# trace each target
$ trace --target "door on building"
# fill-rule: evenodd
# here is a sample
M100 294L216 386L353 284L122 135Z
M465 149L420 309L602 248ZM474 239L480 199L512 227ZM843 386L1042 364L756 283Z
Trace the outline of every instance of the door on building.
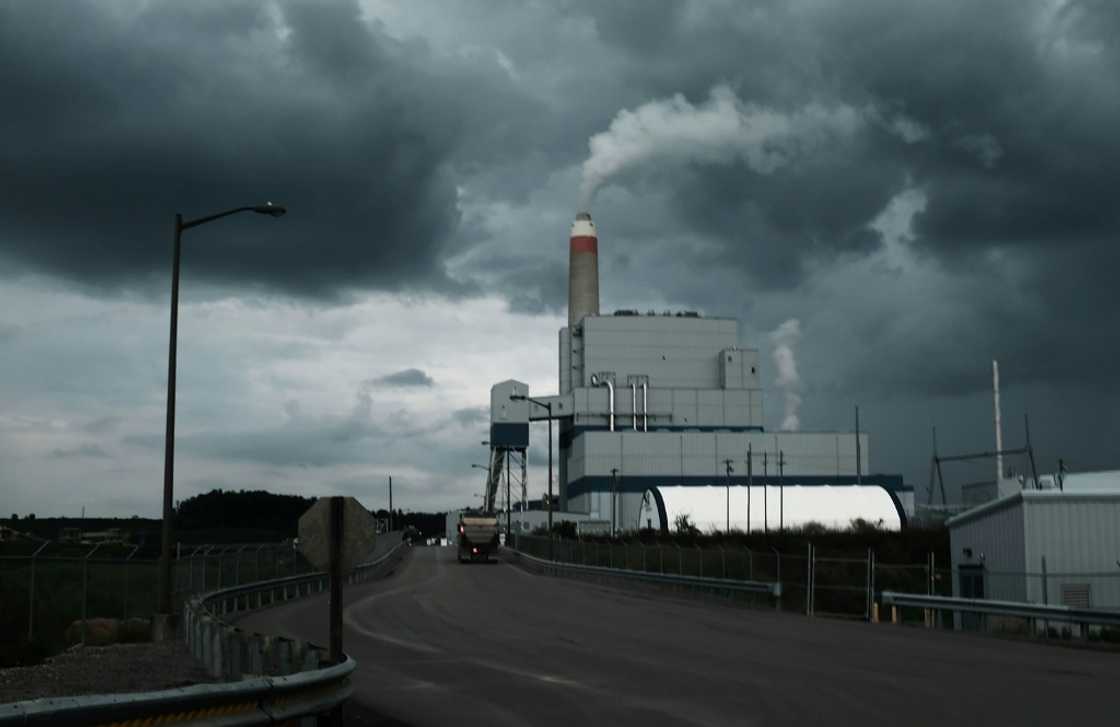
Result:
M959 570L959 592L961 598L980 599L985 598L984 569L982 565L960 565ZM962 612L961 617L961 627L965 630L982 630L984 626L984 615L973 612Z

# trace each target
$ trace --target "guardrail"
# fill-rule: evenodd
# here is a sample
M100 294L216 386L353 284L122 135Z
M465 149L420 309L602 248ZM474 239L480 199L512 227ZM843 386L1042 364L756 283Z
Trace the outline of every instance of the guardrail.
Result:
M976 599L890 592L885 590L880 596L886 605L958 612L991 614L1081 624L1112 626L1120 626L1120 611L1113 611L1011 601Z
M670 574L567 563L540 558L512 548L506 548L506 551L523 560L554 575L579 574L614 578L640 582L688 587L699 590L706 590L766 594L780 600L782 589L780 582L768 582Z
M268 724L303 718L308 719L331 712L352 695L350 676L357 664L348 655L342 663L322 666L327 650L309 643L243 632L226 619L328 590L328 575L320 572L227 588L190 599L184 609L183 629L190 649L212 675L232 681L151 692L40 699L0 705L0 725L76 724L109 725L135 720L144 722L227 726ZM381 574L398 561L407 545L402 542L378 557L358 566L347 579L351 584L364 581Z

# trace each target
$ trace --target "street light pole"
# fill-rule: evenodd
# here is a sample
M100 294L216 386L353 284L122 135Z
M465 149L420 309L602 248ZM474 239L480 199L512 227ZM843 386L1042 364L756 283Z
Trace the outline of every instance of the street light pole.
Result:
M171 615L172 611L171 596L171 563L170 554L172 543L174 442L175 422L177 346L177 327L181 248L181 236L184 229L182 215L177 213L175 217L171 295L166 418L164 477L162 518L161 557L159 573L159 583L158 613Z
M161 544L157 613L168 618L157 627L157 633L164 627L169 627L173 610L172 597L173 589L171 559L173 535L174 459L177 345L177 327L181 249L181 239L183 231L230 215L249 211L279 218L287 212L285 207L269 203L262 205L240 207L184 222L181 214L175 214L169 342L164 475ZM156 635L163 639L171 634L161 632Z
M610 497L611 501L610 513L611 521L611 537L615 537L616 505L616 497L618 473L618 468L612 468L611 473L612 478L611 483Z

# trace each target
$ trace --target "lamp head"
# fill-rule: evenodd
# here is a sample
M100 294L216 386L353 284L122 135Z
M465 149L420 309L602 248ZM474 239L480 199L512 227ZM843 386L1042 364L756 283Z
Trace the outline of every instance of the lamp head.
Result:
M277 205L267 201L264 205L257 205L252 208L254 212L267 215L274 217L280 217L286 214L287 211L285 206Z

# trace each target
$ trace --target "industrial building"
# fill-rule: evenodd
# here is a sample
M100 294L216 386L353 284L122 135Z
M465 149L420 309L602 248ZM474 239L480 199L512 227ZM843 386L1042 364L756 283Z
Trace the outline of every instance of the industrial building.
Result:
M1120 490L1072 491L1026 489L984 504L946 520L950 533L954 596L1109 609L1120 609Z
M736 319L704 317L695 312L644 315L624 309L605 316L599 311L598 234L589 214L580 213L573 224L569 241L569 324L559 331L558 393L530 393L527 384L512 379L493 385L491 393L490 461L485 505L491 509L511 467L521 466L519 485L523 494L530 421L554 420L558 427L557 488L560 510L611 522L616 530L630 530L652 524L651 508L658 508L660 526L670 526L659 487L804 487L865 485L882 488L890 497L903 524L912 505L912 491L903 485L901 476L872 473L870 438L866 433L834 432L765 431L758 349L741 346ZM746 518L744 494L743 513L736 516L736 523Z

